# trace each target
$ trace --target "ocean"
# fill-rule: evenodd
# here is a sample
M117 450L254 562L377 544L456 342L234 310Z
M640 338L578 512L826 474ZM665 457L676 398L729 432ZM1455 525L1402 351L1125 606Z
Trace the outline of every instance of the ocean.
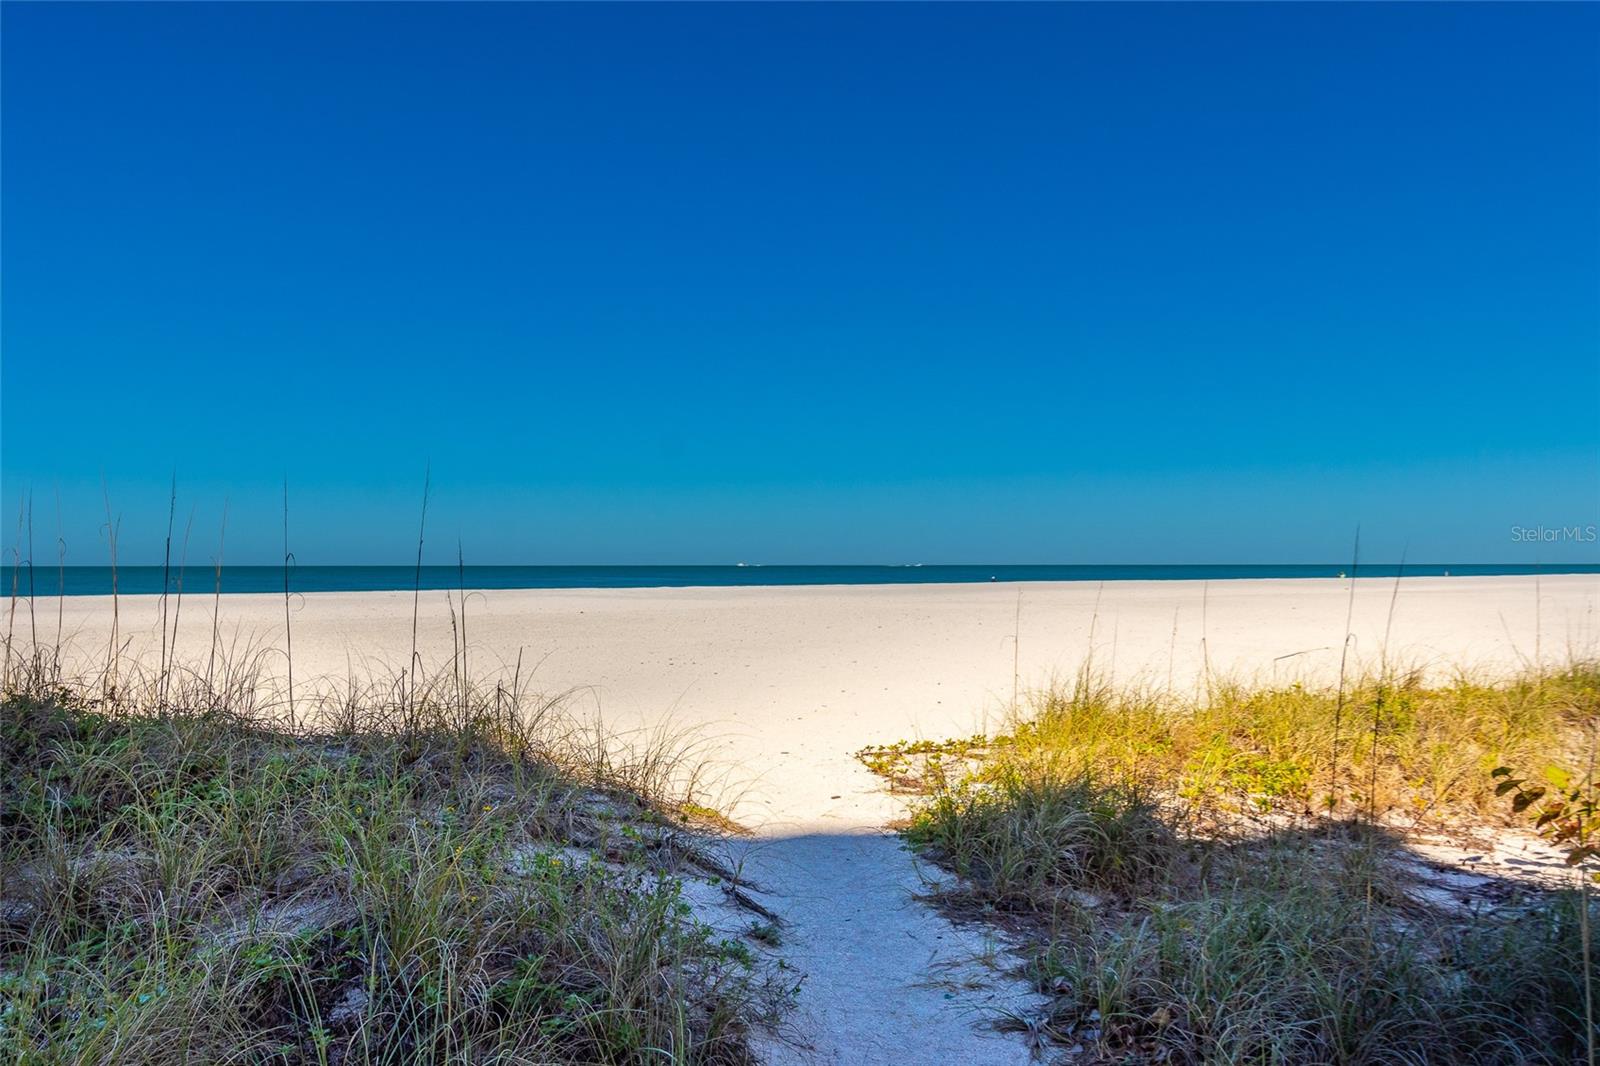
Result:
M1318 564L988 565L846 565L468 566L423 566L420 575L421 589L532 589L762 586L1149 580L1224 580L1258 578L1333 578L1351 570L1347 562ZM287 581L293 593L407 590L417 587L418 573L414 566L291 566ZM6 574L6 592L42 597L110 594L113 586L110 566L28 567L25 563ZM160 594L165 588L192 594L210 594L217 579L212 567L201 565L165 573L162 566L121 566L115 575L119 594ZM1404 576L1574 574L1600 574L1600 564L1555 564L1407 563L1403 568ZM220 577L224 593L268 593L284 591L285 572L280 566L225 566ZM1399 564L1361 564L1359 576L1392 577L1402 574Z

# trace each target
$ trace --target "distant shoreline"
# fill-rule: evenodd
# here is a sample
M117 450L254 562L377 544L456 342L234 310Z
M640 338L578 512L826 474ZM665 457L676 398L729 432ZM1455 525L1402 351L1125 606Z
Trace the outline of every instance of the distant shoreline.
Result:
M419 586L424 590L573 589L945 584L1043 582L1172 581L1325 578L1348 576L1352 566L1347 562L1307 564L888 565L510 566L422 566ZM415 566L295 566L289 572L289 589L294 592L408 591L417 587L418 574ZM1600 563L1390 563L1361 563L1356 573L1362 577L1528 576L1600 574ZM109 595L112 591L111 567L35 565L31 573L32 594L37 597ZM119 566L116 576L117 592L126 595L158 595L166 588L177 593L181 569L158 566ZM224 566L221 578L222 593L282 593L285 575L281 566ZM204 562L182 568L182 590L192 595L213 593L217 587L214 568ZM30 569L25 562L6 576L5 594L9 596L14 575L19 598L30 594Z

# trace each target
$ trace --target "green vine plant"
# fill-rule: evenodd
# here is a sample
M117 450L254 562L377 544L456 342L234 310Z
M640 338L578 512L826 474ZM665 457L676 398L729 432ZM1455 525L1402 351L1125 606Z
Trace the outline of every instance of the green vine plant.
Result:
M1584 983L1588 1066L1596 1066L1595 1007L1592 974L1592 934L1589 911L1591 881L1600 880L1600 872L1592 867L1600 851L1592 842L1600 825L1600 791L1595 787L1592 757L1590 771L1577 784L1569 772L1552 766L1544 772L1545 785L1532 784L1525 778L1516 777L1512 767L1499 766L1490 775L1499 780L1495 792L1500 797L1512 795L1512 812L1527 816L1531 810L1534 827L1543 836L1565 852L1566 864L1579 872L1582 891L1579 913Z
M1516 777L1512 767L1502 766L1492 770L1491 776L1499 780L1495 790L1497 796L1512 795L1512 813L1530 816L1537 832L1563 851L1568 866L1580 868L1593 880L1600 880L1600 872L1592 869L1593 861L1600 856L1600 848L1593 843L1600 828L1600 792L1591 776L1575 782L1571 774L1557 767L1550 767L1544 773L1545 784L1532 783L1526 778Z

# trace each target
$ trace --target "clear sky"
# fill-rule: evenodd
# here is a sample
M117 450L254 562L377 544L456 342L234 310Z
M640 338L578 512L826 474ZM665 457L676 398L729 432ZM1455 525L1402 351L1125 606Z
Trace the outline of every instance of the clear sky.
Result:
M31 488L37 541L54 543L58 492L69 563L104 562L102 478L123 521L123 561L158 562L172 471L203 558L228 498L233 561L276 559L283 477L301 563L407 562L425 465L432 464L437 553L482 562L1277 562L1343 559L1358 521L1371 556L1441 561L1596 560L1597 545L1514 544L1509 527L1600 522L1600 6L790 6L5 5L3 9L3 491L8 517Z

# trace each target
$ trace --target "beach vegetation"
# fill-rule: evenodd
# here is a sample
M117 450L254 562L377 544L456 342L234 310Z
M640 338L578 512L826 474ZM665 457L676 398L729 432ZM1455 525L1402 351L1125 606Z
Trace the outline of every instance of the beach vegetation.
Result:
M1593 755L1600 716L1600 665L1581 662L1496 682L1466 677L1428 684L1420 672L1341 680L1339 688L1214 683L1194 699L1117 688L1090 679L1038 694L998 735L960 740L962 772L951 773L951 746L938 742L870 749L862 760L897 788L914 792L905 835L922 854L957 875L932 893L954 915L994 922L1008 931L1044 1004L1037 1013L1006 1019L1055 1045L1070 1061L1146 1063L1563 1063L1587 1060L1594 1044L1590 894L1566 874L1593 859ZM1566 850L1522 881L1446 867L1413 849L1419 840L1453 841L1460 856L1524 829L1532 820Z
M629 746L613 743L517 685L475 686L455 674L299 695L292 724L286 703L264 703L269 686L238 664L217 663L191 674L165 663L158 679L123 665L116 681L67 682L50 655L13 659L0 712L0 1060L21 1063L750 1063L749 1032L786 1000L766 959L773 919L741 905L740 881L702 827L717 807L698 782L689 749L668 734Z

